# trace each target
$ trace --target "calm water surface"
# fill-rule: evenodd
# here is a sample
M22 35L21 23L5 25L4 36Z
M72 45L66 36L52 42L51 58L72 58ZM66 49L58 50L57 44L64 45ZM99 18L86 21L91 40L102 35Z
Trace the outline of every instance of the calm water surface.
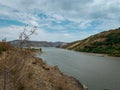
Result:
M110 90L120 90L120 58L108 57L102 57L88 54L84 53L78 52L67 50L55 48L42 48L42 49L44 53L40 55L48 64L53 65L58 65L61 71L70 76L74 76L76 78L81 82L85 84L88 88L88 90L104 90L106 88Z

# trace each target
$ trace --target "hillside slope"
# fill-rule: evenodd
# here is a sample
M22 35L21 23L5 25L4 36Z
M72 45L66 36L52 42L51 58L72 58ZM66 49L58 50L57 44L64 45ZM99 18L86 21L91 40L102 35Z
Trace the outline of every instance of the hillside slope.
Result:
M67 44L60 47L72 50L85 52L96 53L108 54L114 56L120 56L120 28L118 28L118 29L106 31L100 33L95 35L93 35L83 40L77 41L70 43Z
M54 47L64 44L66 42L55 42L41 41L26 41L28 42L24 42L22 46L25 47L27 47L29 44L29 46L38 47ZM15 40L13 41L9 41L10 44L16 47L17 46L18 47L20 43L21 42L23 42L19 40Z
M7 52L2 52L2 54L0 54L0 90L85 90L84 87L79 81L72 77L65 75L59 70L57 66L50 66L44 62L43 63L42 59L34 57L31 53L28 52L23 49L22 51L17 49L13 50L5 51Z

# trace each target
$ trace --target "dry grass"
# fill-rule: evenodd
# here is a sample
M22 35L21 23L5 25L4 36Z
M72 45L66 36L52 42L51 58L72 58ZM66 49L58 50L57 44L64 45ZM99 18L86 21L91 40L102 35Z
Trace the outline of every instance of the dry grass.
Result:
M60 71L57 66L53 67L48 65L45 63L40 59L33 56L32 53L24 49L15 49L11 51L8 51L4 54L1 55L0 66L0 71L3 71L4 69L5 68L8 72L9 70L9 75L7 77L7 85L6 90L84 90L81 84L75 79L71 77L69 77L60 72ZM0 90L3 90L3 79L1 80L0 78ZM1 78L4 75L0 75ZM5 54L5 59L3 58L4 56ZM3 61L5 61L5 62L3 65ZM5 64L6 67L4 67L4 64Z

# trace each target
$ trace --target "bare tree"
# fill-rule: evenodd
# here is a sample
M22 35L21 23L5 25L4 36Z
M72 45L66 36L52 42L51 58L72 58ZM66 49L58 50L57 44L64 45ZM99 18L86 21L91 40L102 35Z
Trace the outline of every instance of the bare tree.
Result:
M29 55L31 54L27 51L29 50L23 49L23 45L24 43L29 41L31 36L34 34L37 29L37 28L35 25L33 28L29 29L27 24L24 28L24 30L19 34L19 38L20 44L19 42L19 47L13 49L13 48L6 53L7 52L2 53L4 54L3 56L3 60L2 60L3 62L0 62L1 63L2 63L3 66L0 72L4 73L3 74L3 80L4 78L3 85L3 90L6 90L8 84L12 82L12 84L13 82L16 88L18 83L18 82L25 77L24 76L24 75L19 76L19 73L23 68L25 64L25 58ZM6 43L6 39L5 39L1 42ZM29 49L29 45L27 45L28 47Z
M37 27L35 26L29 30L27 29L29 28L27 24L24 28L23 32L20 33L19 37L20 43L19 48L20 46L21 48L24 43L29 41L31 36L31 35L35 34L35 32L37 29ZM29 31L29 33L26 32ZM28 46L29 48L29 45Z

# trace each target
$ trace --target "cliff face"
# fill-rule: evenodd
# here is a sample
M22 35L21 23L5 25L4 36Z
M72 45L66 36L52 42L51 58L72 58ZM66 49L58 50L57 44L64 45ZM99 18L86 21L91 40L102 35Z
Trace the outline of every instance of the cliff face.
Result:
M0 57L0 90L3 90L4 84L4 80L7 80L6 81L6 90L86 90L83 87L83 86L79 81L72 77L65 75L59 70L57 66L50 66L43 62L42 59L38 58L35 57L29 54L26 54L29 52L17 51L9 51L5 53L3 53ZM6 69L7 72L6 79L4 79L5 74L4 76L4 73L3 75L5 69ZM3 64L7 67L4 69L4 65ZM4 60L6 63L3 63ZM8 67L10 68L7 68Z
M60 47L72 50L80 51L85 52L98 53L102 53L111 55L116 56L120 56L120 28L118 28L118 29L106 31L100 33L95 35L93 35L83 40L81 40L70 43L67 44Z

